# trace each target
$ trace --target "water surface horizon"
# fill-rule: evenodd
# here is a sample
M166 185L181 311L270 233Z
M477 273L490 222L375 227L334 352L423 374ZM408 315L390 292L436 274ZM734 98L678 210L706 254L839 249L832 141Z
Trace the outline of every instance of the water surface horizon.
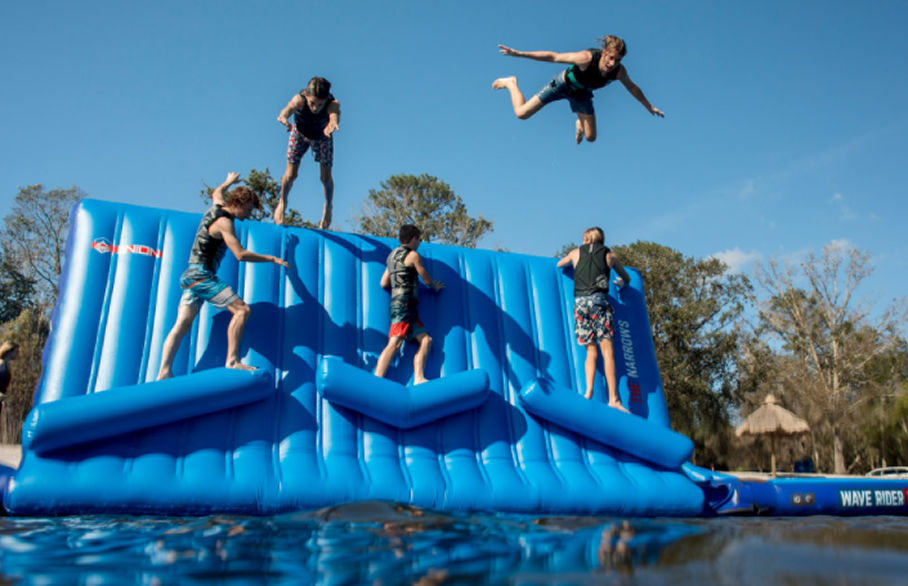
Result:
M219 515L195 518L106 516L20 518L0 518L0 581L25 583L156 584L203 581L280 584L531 583L814 584L908 584L908 517L833 517L631 518L592 516L539 516L485 513L448 513L382 501L371 501L266 517Z

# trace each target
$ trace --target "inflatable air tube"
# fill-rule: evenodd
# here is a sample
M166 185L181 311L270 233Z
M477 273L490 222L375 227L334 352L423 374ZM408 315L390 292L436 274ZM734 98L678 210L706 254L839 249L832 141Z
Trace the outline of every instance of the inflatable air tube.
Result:
M536 378L522 389L519 399L523 407L533 415L650 463L672 470L678 469L692 456L694 445L690 439L667 428L642 418L610 407L606 404L591 401L571 389L557 385L549 380Z
M394 427L407 429L426 424L447 416L478 407L485 401L489 392L489 378L485 370L477 369L460 372L410 387L376 376L372 373L348 364L338 358L324 357L320 361L316 384L318 392L330 403L351 409Z
M23 448L32 450L40 455L55 451L230 408L262 400L274 392L274 384L271 376L264 368L250 372L222 367L160 381L111 389L41 404L35 407L27 419L23 436Z

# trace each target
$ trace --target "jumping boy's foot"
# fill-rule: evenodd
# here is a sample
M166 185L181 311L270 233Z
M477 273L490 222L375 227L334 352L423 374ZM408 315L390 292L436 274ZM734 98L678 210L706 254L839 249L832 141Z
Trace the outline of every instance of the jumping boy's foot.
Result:
M593 395L593 391L592 390L588 390L584 395L585 398L588 399L592 399Z
M250 366L244 364L238 361L227 362L226 367L228 368L247 371L253 371L257 370L257 367Z
M616 400L614 401L609 401L609 407L611 407L617 409L626 413L630 413L629 410L624 407L620 401L621 400Z
M418 379L414 378L414 386L417 385L428 382L428 379L423 377Z
M161 380L165 380L173 377L173 372L169 370L160 372L159 373L156 380L161 381Z
M495 79L492 85L493 89L502 89L506 88L511 84L516 84L516 76L512 76Z
M582 142L584 135L583 128L580 120L579 119L575 121L576 126L575 137L576 144L580 144Z

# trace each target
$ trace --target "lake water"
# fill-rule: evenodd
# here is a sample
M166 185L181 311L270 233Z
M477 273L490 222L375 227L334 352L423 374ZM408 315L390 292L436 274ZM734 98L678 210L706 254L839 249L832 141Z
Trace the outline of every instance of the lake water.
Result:
M0 583L161 584L180 583L267 584L430 584L486 582L524 584L560 583L567 584L908 584L908 517L800 518L639 519L443 513L385 502L368 502L269 517L219 516L196 518L129 517L98 516L46 518L0 518Z

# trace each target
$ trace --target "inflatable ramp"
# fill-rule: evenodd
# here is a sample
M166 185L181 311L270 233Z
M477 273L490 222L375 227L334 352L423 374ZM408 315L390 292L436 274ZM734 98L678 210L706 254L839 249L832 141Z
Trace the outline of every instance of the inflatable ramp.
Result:
M176 355L173 380L155 382L163 340L175 320L180 294L178 283L201 215L88 200L74 209L59 299L44 357L44 373L23 436L23 461L4 486L5 509L16 515L110 513L195 515L219 512L266 514L372 499L387 499L440 510L492 510L530 513L652 515L701 515L705 505L704 491L681 470L693 448L690 440L670 430L639 274L632 270L630 286L611 292L616 315L615 349L621 396L631 415L608 408L600 375L593 401L581 397L584 350L574 342L571 274L557 268L555 259L429 244L419 247L431 274L448 284L438 295L422 288L419 313L434 341L427 368L430 383L411 387L413 345L406 346L383 381L370 374L387 340L389 293L378 285L386 257L396 242L386 239L237 221L237 234L247 249L288 259L291 269L272 264L239 263L228 253L219 273L252 308L241 351L245 362L260 367L254 374L225 369L227 313L205 305Z

